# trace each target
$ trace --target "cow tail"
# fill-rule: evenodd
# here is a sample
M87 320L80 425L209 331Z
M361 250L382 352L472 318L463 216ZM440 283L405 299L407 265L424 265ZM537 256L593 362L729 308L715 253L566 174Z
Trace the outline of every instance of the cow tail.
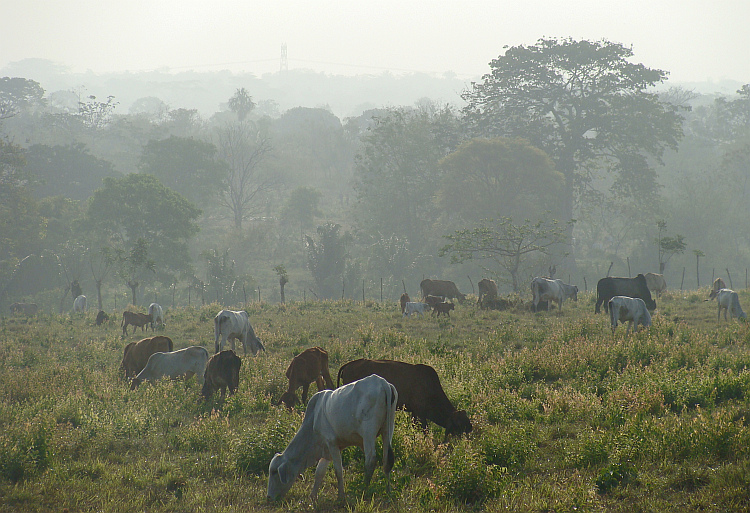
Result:
M609 308L610 322L611 323L610 325L612 328L614 334L615 320L615 312L614 314L615 308Z
M394 385L389 383L390 394L386 393L385 402L387 410L386 421L386 431L383 435L383 463L384 473L388 474L392 469L395 463L395 455L393 450L392 441L394 433L396 407L398 399L398 393Z
M219 339L220 333L220 319L218 316L214 318L215 326L215 345L217 344Z
M344 365L342 365L339 370L337 376L337 381L336 388L340 387L341 381L342 372L346 366L346 364Z

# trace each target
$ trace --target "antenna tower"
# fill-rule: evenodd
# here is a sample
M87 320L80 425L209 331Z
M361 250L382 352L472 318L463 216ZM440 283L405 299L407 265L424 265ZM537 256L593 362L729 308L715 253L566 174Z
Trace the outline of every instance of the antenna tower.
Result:
M288 71L287 47L287 46L286 42L285 44L284 42L281 47L280 72L281 71Z

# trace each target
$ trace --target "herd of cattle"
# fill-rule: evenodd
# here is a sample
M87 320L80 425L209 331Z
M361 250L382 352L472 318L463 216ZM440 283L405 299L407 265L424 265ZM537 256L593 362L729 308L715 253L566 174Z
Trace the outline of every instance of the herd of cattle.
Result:
M392 446L395 411L403 407L424 430L430 421L445 429L445 437L472 432L472 424L466 412L455 408L445 393L435 369L427 365L388 360L357 359L344 364L339 369L335 387L329 371L327 351L319 347L312 347L295 356L286 370L288 388L274 404L293 409L298 403L297 390L302 388L302 404L306 403L310 385L315 382L318 392L308 401L302 426L284 451L276 454L270 462L267 495L271 500L284 496L304 468L317 464L312 492L314 502L329 462L333 462L337 479L339 498L344 499L341 449L353 445L361 446L365 453L365 486L369 485L376 463L375 449L377 436L382 437L384 470L388 490L390 490L389 474L395 461ZM214 355L201 346L192 346L177 350L169 336L157 335L128 343L124 350L121 367L133 390L145 381L194 376L202 386L202 395L206 400L219 390L222 400L238 390L242 360L235 352L235 340L242 342L244 354L265 352L266 348L256 335L246 311L220 310L214 319ZM613 335L619 322L629 322L627 331L651 325L651 311L657 309L651 291L658 297L667 289L662 275L647 273L631 278L605 277L597 283L596 314L602 306L609 314ZM413 303L405 292L400 299L402 315L406 317L432 310L433 315L449 315L455 306L449 299L465 300L453 282L442 280L423 280L421 284L422 301ZM577 302L578 287L551 278L535 277L531 283L533 311L555 302L560 312L566 298ZM128 335L127 326L144 330L165 326L163 308L152 302L146 314L125 310L121 323L124 337ZM713 284L707 301L717 299L719 315L746 318L735 292L727 288L719 277ZM479 282L479 305L497 300L497 286L493 280L484 279ZM10 313L34 316L39 310L34 303L13 303ZM81 295L74 299L73 312L86 312L86 297ZM100 310L95 324L100 325L108 316ZM228 340L232 349L223 349Z

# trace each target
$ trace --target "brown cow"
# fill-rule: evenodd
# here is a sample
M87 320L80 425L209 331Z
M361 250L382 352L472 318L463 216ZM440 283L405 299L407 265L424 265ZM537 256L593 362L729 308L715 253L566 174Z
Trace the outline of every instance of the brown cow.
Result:
M442 296L451 299L457 298L461 301L465 300L465 295L459 292L454 282L446 280L440 280L424 279L420 284L420 288L424 299L429 295Z
M400 299L400 303L402 314L404 313L406 303L411 301L409 296L406 292L401 295Z
M221 398L223 401L226 396L226 391L229 387L229 394L232 395L237 391L239 384L239 374L242 361L233 350L225 350L213 355L208 361L204 375L204 384L202 390L202 395L207 400L216 390L220 390Z
M442 313L449 317L450 317L449 310L454 310L455 306L454 303L448 302L442 302L434 305L433 308L433 317L437 313L438 318Z
M128 379L137 376L146 365L150 356L154 353L159 352L173 352L173 341L168 337L160 335L130 343L125 347L123 359L120 368L125 370L125 374Z
M123 319L121 323L123 330L123 336L127 336L127 329L128 325L134 325L133 333L135 333L137 327L141 327L142 331L147 330L152 320L148 314L133 312L127 310L123 312Z
M445 436L472 432L472 425L465 411L456 409L445 394L436 371L430 366L422 364L411 364L399 361L359 359L347 363L341 367L338 373L337 385L349 383L373 374L379 375L395 386L398 393L398 407L403 406L426 430L428 419L446 429Z
M28 316L35 316L38 311L38 305L34 303L14 303L10 305L10 313Z
M478 282L478 301L480 308L484 308L484 300L493 300L497 298L498 294L497 283L493 280L484 278Z
M96 317L95 324L98 326L102 325L105 322L109 321L109 316L105 311L101 310L100 309Z
M445 301L445 297L443 296L428 295L424 298L424 302L426 303L432 308L437 304Z
M288 389L275 404L276 406L283 402L290 410L299 402L295 393L298 388L302 387L302 402L306 404L308 390L311 383L315 382L319 391L324 389L324 384L327 389L334 389L328 366L328 356L326 351L319 347L313 347L306 350L294 357L286 372L286 376L289 380Z

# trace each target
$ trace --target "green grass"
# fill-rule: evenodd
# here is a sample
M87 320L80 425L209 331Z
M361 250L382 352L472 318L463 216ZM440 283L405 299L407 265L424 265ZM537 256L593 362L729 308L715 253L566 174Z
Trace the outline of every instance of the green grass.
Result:
M651 330L626 337L621 327L613 337L605 315L594 316L591 293L548 313L479 311L470 301L458 306L449 319L402 318L397 304L330 302L249 305L248 313L268 352L257 357L244 356L238 395L204 402L195 381L164 381L130 391L118 369L124 346L141 333L123 338L116 322L96 328L93 317L48 316L0 319L0 511L296 511L313 509L308 500L314 470L308 469L283 501L269 505L265 499L268 463L274 453L283 450L301 423L302 406L292 413L270 404L287 388L284 372L293 355L316 344L328 350L332 374L346 361L362 357L397 359L434 366L452 403L470 413L475 429L469 436L443 443L443 430L433 425L426 434L399 412L394 440L397 462L392 474L394 493L389 499L379 467L369 490L364 490L362 450L350 448L343 455L349 509L360 511L737 511L750 509L750 327L745 322L716 322L716 303L704 303L702 290L663 296ZM167 311L167 333L179 348L199 344L212 350L214 305ZM336 501L335 478L330 470L318 499L320 509L347 510L347 506ZM750 304L743 290L740 302Z

